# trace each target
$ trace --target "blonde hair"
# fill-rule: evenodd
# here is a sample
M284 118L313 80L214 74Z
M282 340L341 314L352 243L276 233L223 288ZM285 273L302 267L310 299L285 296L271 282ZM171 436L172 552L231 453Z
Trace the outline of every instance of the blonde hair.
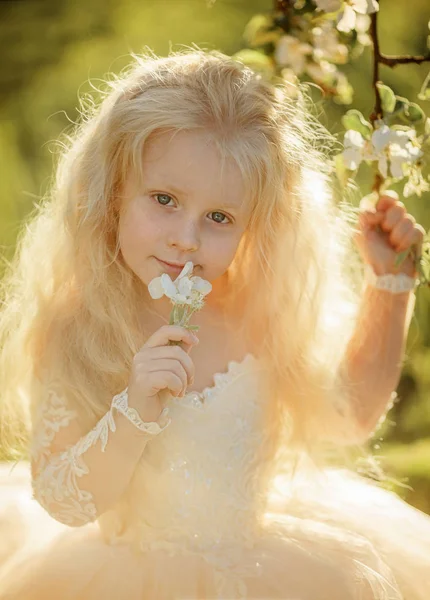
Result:
M267 425L271 442L267 456L275 460L287 446L314 452L322 439L355 430L350 390L342 370L342 360L357 314L361 273L354 265L351 213L346 203L336 202L328 156L336 142L309 111L304 89L291 96L286 84L273 85L242 64L218 52L193 48L161 58L149 54L133 55L134 62L123 74L110 80L101 106L88 105L78 126L65 144L50 195L41 203L18 239L17 252L3 281L3 305L0 324L1 343L2 443L9 450L25 446L31 430L31 409L42 401L36 381L56 380L77 412L83 427L89 428L106 412L112 397L127 385L132 360L149 333L140 331L137 318L143 285L122 260L117 237L120 192L130 172L141 173L142 149L150 136L160 131L199 130L209 134L223 157L233 157L252 193L253 210L251 220L227 275L231 283L225 301L228 306L242 306L244 337L261 341L259 355L267 373Z

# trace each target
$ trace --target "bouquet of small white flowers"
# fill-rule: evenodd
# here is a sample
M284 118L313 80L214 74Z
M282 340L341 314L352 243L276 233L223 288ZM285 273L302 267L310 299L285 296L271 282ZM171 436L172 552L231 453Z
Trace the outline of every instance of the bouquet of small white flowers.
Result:
M197 276L190 276L194 268L193 263L190 261L185 264L179 276L173 282L168 275L164 273L160 276L153 279L148 286L148 291L153 299L158 299L164 296L170 298L173 308L170 315L169 324L182 326L189 330L198 331L199 326L189 324L190 318L194 312L201 309L204 305L204 298L212 289L211 283ZM161 390L160 395L165 404L171 395L167 390ZM180 345L181 342L171 340L168 345Z
M181 272L173 282L169 275L164 273L159 277L154 278L148 285L148 291L153 299L158 299L165 295L171 300L173 307L169 321L170 325L179 325L191 330L197 331L200 327L189 325L190 318L194 312L201 309L204 305L204 298L212 289L211 283L197 276L190 276L193 270L193 264L190 260L184 266Z

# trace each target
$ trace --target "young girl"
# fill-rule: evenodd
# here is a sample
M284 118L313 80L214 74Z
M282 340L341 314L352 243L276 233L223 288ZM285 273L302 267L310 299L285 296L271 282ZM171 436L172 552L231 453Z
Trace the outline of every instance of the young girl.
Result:
M346 205L334 203L326 152L331 138L306 111L303 94L293 98L286 87L270 85L246 67L219 53L193 49L163 57L139 56L124 76L115 80L100 107L82 120L61 160L51 197L43 203L20 239L16 257L6 277L2 326L3 446L26 442L29 433L33 497L59 526L55 536L43 533L47 521L40 514L31 521L32 542L4 562L0 575L0 600L171 600L176 599L427 600L430 592L430 518L353 468L333 464L333 451L348 460L348 449L361 450L388 411L400 374L405 341L413 309L416 271L409 257L396 275L395 253L422 242L422 231L392 192L380 197L376 210L363 210L355 230ZM168 322L172 306L168 298L152 299L147 286L164 272L174 280L191 260L195 275L213 284L202 309L191 318L199 333ZM365 281L352 263L353 244L369 270Z

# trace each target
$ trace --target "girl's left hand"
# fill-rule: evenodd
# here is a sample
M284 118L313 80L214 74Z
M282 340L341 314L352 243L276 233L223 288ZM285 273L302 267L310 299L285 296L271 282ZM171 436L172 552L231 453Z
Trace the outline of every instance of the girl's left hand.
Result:
M419 257L421 253L421 249L425 233L424 227L416 223L415 218L407 212L403 203L399 201L397 193L391 190L387 190L379 198L374 209L365 209L360 213L358 227L354 240L357 245L360 255L364 262L371 266L377 275L381 275L389 273L404 273L412 277L418 276L413 257L409 255L398 268L394 265L398 254L408 249L413 245L417 245Z

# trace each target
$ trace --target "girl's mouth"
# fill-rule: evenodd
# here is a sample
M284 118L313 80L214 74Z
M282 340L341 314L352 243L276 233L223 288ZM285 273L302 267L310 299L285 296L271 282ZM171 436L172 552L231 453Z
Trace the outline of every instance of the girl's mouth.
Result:
M170 270L171 272L179 274L182 270L184 265L180 266L173 265L164 261L161 260L157 258L155 259L165 268Z

